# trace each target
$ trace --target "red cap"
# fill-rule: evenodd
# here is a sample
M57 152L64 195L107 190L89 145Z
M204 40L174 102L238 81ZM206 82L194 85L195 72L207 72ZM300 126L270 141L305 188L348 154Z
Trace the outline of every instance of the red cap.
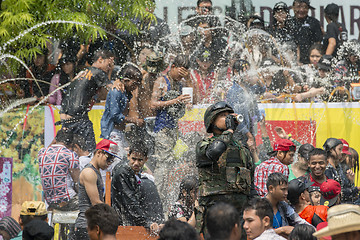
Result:
M329 179L327 180L321 184L320 188L321 196L320 204L323 205L330 207L334 205L336 202L339 195L341 191L341 188L340 183L332 179Z
M296 150L296 148L295 144L291 141L287 139L280 139L274 143L274 145L273 150L276 151L289 151L290 147L293 146L294 146Z
M102 150L118 158L121 158L116 155L118 152L118 145L114 142L110 140L106 139L102 139L96 146L96 149Z
M348 151L349 149L349 145L347 141L343 139L339 139L343 144L343 148L342 153L349 155L350 155L352 154Z
M317 232L318 231L328 226L328 223L326 222L322 222L318 224L316 228ZM331 236L324 236L320 238L326 240L330 240L332 239Z

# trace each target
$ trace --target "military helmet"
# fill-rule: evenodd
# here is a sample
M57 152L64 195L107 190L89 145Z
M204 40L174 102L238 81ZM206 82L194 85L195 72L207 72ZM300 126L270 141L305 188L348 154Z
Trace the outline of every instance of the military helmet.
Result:
M323 146L323 149L327 152L328 152L332 149L339 145L340 144L342 144L341 140L334 138L328 138L325 142Z
M204 115L204 124L207 132L210 133L212 132L212 123L215 119L216 115L222 112L229 111L227 112L234 113L234 111L230 105L223 101L220 101L208 107Z

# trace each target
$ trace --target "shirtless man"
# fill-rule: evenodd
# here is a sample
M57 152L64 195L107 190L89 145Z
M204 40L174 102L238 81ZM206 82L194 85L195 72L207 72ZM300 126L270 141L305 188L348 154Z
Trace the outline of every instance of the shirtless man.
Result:
M92 66L79 73L68 87L67 92L62 102L60 114L61 122L63 128L67 128L72 130L74 134L78 134L84 137L86 141L87 150L90 152L94 151L96 145L92 121L89 120L88 113L94 103L94 96L98 93L101 88L106 86L110 87L111 84L108 78L107 74L113 66L114 56L111 52L104 50L98 50L94 56L94 62Z

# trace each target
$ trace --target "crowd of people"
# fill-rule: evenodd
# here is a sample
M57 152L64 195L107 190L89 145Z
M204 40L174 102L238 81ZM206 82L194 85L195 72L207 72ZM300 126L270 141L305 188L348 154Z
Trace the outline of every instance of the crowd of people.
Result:
M359 83L360 43L355 39L349 40L345 25L339 22L339 5L330 4L324 8L324 14L327 24L325 29L321 27L319 20L309 15L309 10L313 9L309 1L295 0L290 7L284 2L278 2L273 9L271 22L267 25L260 16L254 15L235 20L227 18L222 22L219 17L213 14L212 1L197 1L196 13L179 24L177 32L171 33L166 22L157 17L157 23L152 22L150 28L145 28L146 23L138 19L132 20L140 29L139 35L132 35L113 26L109 31L115 34L107 39L99 39L94 42L82 43L74 38L61 40L59 44L55 44L51 47L39 50L39 54L29 61L30 69L19 73L18 77L24 77L28 79L17 84L7 83L2 98L36 97L40 99L51 94L45 102L60 105L67 88L57 89L72 81L77 74L86 67L92 65L92 59L97 49L101 48L110 50L114 55L114 64L121 67L125 62L130 61L136 64L143 70L148 55L155 50L157 56L162 55L166 61L155 70L155 66L150 67L153 74L161 72L165 74L169 69L171 62L176 55L183 54L189 59L188 72L183 76L194 89L193 104L212 103L220 98L224 99L227 90L234 82L240 84L241 88L259 102L271 102L348 101L359 100L357 96L351 93L355 83ZM147 11L153 12L154 8Z
M274 6L272 23L267 27L259 16L250 16L243 22L233 20L222 23L218 17L212 14L212 0L198 0L195 14L180 24L178 33L171 35L167 24L160 19L149 28L143 28L137 37L119 30L115 32L120 38L100 39L88 45L69 39L60 44L61 56L52 60L55 65L49 62L49 50L45 49L32 60L31 67L24 74L28 80L14 87L18 96L61 106L60 121L54 124L62 126L51 144L41 149L38 154L39 171L44 193L44 202L24 202L20 217L20 226L8 228L17 222L5 218L0 223L0 232L7 231L6 239L17 236L21 226L23 239L29 239L26 235L44 231L46 236L53 236L53 229L46 223L47 211L80 211L68 237L72 239L114 239L118 226L143 226L161 239L198 239L200 235L206 239L306 239L331 235L335 239L340 239L340 235L353 236L355 240L360 234L360 226L356 221L360 214L359 188L355 186L355 175L359 168L359 155L344 139L328 138L321 149L307 143L303 145L279 127L275 128L279 139L272 145L265 126L265 116L258 108L258 102L350 101L357 99L349 93L353 83L359 83L360 67L360 43L356 40L348 41L345 27L338 22L339 8L336 4L329 4L324 11L328 25L326 31L322 30L318 20L307 15L311 6L309 0L294 0L292 7L281 1ZM195 104L208 104L204 117L205 132L199 132L188 149L195 156L185 155L186 161L174 154L174 147L181 142L178 121ZM93 124L87 115L94 103L104 101L105 109L101 119L101 141L96 144ZM263 144L256 146L255 129L260 125ZM348 215L353 217L339 228L335 222ZM111 198L111 207L105 204L105 197ZM147 24L136 19L139 27ZM294 16L289 15L292 8Z

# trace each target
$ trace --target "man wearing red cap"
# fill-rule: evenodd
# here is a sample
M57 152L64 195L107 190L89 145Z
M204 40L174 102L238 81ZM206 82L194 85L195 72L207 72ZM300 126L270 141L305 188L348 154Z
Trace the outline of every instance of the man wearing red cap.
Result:
M80 212L77 219L75 224L76 230L76 239L80 240L89 239L87 231L87 224L85 216L85 211L93 205L104 202L103 195L104 190L104 186L102 178L99 170L101 169L105 170L114 162L114 158L119 156L114 155L118 151L117 144L112 141L106 139L102 139L96 146L96 149L93 157L89 164L87 164L80 174L79 185L79 208Z
M274 143L274 151L269 154L272 156L269 160L263 162L258 166L257 166L255 170L254 181L255 186L258 193L262 198L267 194L266 184L268 177L271 173L277 172L281 173L287 177L289 176L289 169L288 165L289 165L293 162L293 158L296 150L296 147L293 142L287 139L280 139Z

